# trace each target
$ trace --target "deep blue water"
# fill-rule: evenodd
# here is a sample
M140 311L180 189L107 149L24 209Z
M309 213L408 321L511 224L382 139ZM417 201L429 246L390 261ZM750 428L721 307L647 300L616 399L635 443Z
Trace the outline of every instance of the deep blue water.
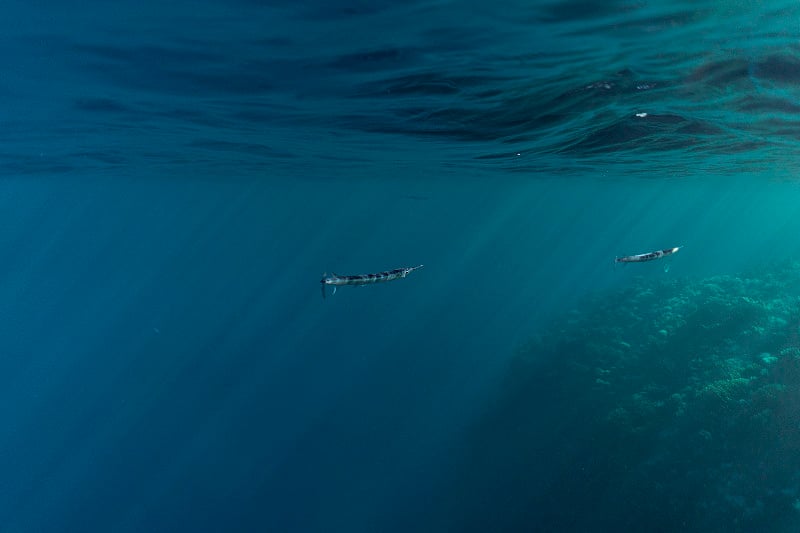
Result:
M780 483L750 467L720 467L770 460L770 448L748 449L747 431L720 453L664 459L663 447L697 447L664 421L660 439L640 445L624 469L607 466L613 452L590 426L594 389L583 391L560 366L538 377L515 364L521 351L538 365L555 353L528 349L530 339L600 320L588 301L617 299L623 311L632 288L700 295L716 276L769 276L800 255L800 103L800 7L793 2L556 1L552 2L388 1L83 2L80 7L58 1L10 1L0 22L2 60L0 128L0 249L4 250L0 288L0 529L4 531L754 531L795 531L800 521L800 468L789 460ZM425 264L401 281L367 287L345 287L323 301L319 281L322 273L360 274ZM614 257L680 245L685 247L670 261L614 267ZM596 327L599 345L629 326L623 313ZM718 349L702 338L705 321L678 345L682 352ZM759 438L794 439L794 418L759 432ZM626 507L631 493L663 500L659 513ZM659 367L628 366L623 381L656 379ZM729 473L714 486L691 472ZM713 429L697 426L690 435L716 436ZM670 469L646 470L661 459Z

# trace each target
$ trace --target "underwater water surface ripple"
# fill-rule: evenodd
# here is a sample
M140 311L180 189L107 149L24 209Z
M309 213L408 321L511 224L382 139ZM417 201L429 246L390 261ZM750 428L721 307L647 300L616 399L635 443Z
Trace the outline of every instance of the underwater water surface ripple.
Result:
M420 153L395 136L435 143L436 160L455 165L524 172L600 168L670 169L675 174L700 168L725 172L735 167L761 169L790 155L797 137L799 54L794 26L800 8L792 2L761 2L744 10L737 2L569 2L504 2L501 7L474 2L305 2L237 2L230 6L210 1L190 8L182 1L167 9L136 9L125 3L114 9L94 2L92 15L73 13L54 1L45 9L19 6L21 24L4 23L10 71L1 91L28 104L9 109L4 121L5 169L23 172L66 172L79 169L178 164L220 168L235 159L241 173L269 162L273 172L300 164L315 168L348 167L370 158L369 148L394 143L397 154ZM57 148L30 153L9 148L33 139L46 145L56 135L61 141Z

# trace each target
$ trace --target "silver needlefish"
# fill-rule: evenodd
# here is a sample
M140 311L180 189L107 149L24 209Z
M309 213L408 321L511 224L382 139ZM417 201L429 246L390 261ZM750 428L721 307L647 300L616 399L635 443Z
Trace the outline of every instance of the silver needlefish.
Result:
M425 265L419 265L414 267L405 267L377 273L367 274L341 276L334 273L329 276L324 273L321 281L322 295L325 299L327 286L333 286L333 294L335 294L337 286L354 285L365 285L389 281L404 278L411 272L423 267Z
M682 247L681 245L677 247L669 248L647 253L619 257L615 257L615 263L623 263L646 262L662 258L678 252Z

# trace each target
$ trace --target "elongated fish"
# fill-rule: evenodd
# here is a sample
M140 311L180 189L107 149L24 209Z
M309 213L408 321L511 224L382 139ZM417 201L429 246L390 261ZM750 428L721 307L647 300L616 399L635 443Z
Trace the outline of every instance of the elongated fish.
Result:
M404 278L411 272L423 267L425 265L420 265L415 267L406 267L378 273L370 274L352 275L340 276L334 273L329 276L326 273L321 280L322 295L324 299L326 295L326 286L333 286L333 294L335 294L337 286L352 285L365 285L382 282L386 282L398 279Z
M615 258L615 263L621 263L644 262L662 258L677 252L682 248L682 246L660 250L648 253L626 256Z

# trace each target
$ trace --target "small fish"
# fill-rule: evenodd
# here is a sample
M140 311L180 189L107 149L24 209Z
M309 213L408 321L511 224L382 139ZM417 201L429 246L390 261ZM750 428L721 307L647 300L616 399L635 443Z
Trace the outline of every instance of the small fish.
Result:
M395 280L404 278L411 272L423 267L425 265L420 265L415 267L405 267L373 274L350 275L340 276L334 273L328 277L325 273L320 281L321 285L323 299L326 295L326 286L330 285L333 286L333 294L335 294L337 286L350 285L364 285Z
M662 258L677 252L682 248L682 246L665 249L647 253L627 256L619 257L615 257L615 263L621 263L644 262Z

